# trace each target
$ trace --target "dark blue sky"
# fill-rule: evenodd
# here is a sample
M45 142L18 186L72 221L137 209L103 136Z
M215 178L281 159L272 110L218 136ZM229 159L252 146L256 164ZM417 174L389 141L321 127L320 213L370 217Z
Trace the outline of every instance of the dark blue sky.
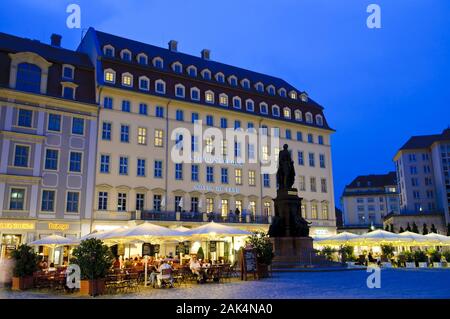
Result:
M99 30L165 47L170 39L178 40L180 51L197 55L204 48L210 48L214 60L281 77L301 90L306 90L310 96L324 106L328 122L337 130L332 140L335 195L337 203L345 185L358 174L383 173L394 169L392 159L399 147L412 135L439 133L450 124L450 0L282 0L264 1L260 0L150 1L123 1L104 0L95 1L45 1L3 0L0 4L0 31L48 42L51 32L63 34L63 47L75 49L81 37L81 30L67 28L65 8L70 3L80 4L82 11L82 28L94 27ZM382 12L382 29L368 29L366 25L366 7L372 3L380 4Z

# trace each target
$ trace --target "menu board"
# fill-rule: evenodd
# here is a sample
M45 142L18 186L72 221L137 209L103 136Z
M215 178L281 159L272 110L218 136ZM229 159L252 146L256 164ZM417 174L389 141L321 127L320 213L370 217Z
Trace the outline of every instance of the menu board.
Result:
M144 243L142 246L142 256L152 256L152 248L150 243Z
M246 249L241 249L240 257L241 273L241 280L247 280L247 275L248 273L252 273L254 279L258 279L258 267L255 249L251 248L244 248Z
M153 246L154 248L154 252L155 254L160 252L160 246L161 245L157 244Z

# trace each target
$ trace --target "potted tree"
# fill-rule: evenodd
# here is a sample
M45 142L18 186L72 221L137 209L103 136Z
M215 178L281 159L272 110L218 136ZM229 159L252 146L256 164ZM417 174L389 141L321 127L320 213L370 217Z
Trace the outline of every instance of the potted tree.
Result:
M333 261L334 258L333 257L337 250L329 246L324 246L320 253L322 255L328 260L331 261Z
M346 245L342 245L339 250L339 254L341 255L341 260L343 263L347 263L347 266L351 267L355 265L356 259L354 255L354 247L352 246Z
M404 253L405 259L405 264L406 268L416 268L416 265L414 256L412 252L406 252Z
M428 265L427 260L428 262L428 258L425 252L420 250L414 252L414 258L416 262L417 263L419 268L427 268Z
M33 274L38 268L38 255L34 252L33 248L25 244L20 246L12 252L12 257L15 262L13 269L12 288L14 290L23 290L28 289L33 287Z
M439 251L435 250L431 250L429 253L430 259L432 263L434 269L435 268L442 268L443 265L442 264L441 259L442 255Z
M395 249L393 245L387 244L385 245L381 245L382 255L382 264L383 266L388 268L392 267L392 265L391 261L394 255L394 251Z
M273 249L273 245L269 238L267 234L263 232L257 231L252 234L247 240L247 243L251 245L255 249L256 253L258 274L258 278L264 278L268 277L269 273L269 267L272 263L272 260L274 256Z
M74 249L71 263L76 264L80 267L81 274L80 293L84 295L91 295L93 296L103 294L105 289L105 278L114 261L114 257L108 246L104 245L102 241L95 238L91 238L81 242L79 246Z
M450 250L447 250L442 253L443 258L444 256L445 262L443 262L443 267L449 267L450 259Z

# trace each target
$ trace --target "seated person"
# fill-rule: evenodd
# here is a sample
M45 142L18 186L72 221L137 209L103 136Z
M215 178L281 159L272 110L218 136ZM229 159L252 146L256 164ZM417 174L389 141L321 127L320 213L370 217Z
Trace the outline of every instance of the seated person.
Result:
M50 263L50 265L48 269L48 271L56 271L56 269L54 263L52 263L54 262Z
M192 273L196 275L198 279L197 280L198 282L203 281L203 275L201 271L202 266L195 256L191 259L189 266L189 269L190 267Z
M159 267L158 269L159 273L157 276L157 278L158 286L161 287L164 280L170 283L170 287L173 287L173 282L172 269L170 265L165 261L163 261Z

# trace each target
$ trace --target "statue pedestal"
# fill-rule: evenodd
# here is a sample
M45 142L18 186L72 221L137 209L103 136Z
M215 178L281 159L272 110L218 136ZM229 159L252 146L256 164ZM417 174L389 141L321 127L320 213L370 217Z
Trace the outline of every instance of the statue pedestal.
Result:
M273 262L275 265L279 263L303 263L307 264L311 263L314 259L315 255L313 248L313 239L310 237L276 237L271 239L274 250L274 257Z

